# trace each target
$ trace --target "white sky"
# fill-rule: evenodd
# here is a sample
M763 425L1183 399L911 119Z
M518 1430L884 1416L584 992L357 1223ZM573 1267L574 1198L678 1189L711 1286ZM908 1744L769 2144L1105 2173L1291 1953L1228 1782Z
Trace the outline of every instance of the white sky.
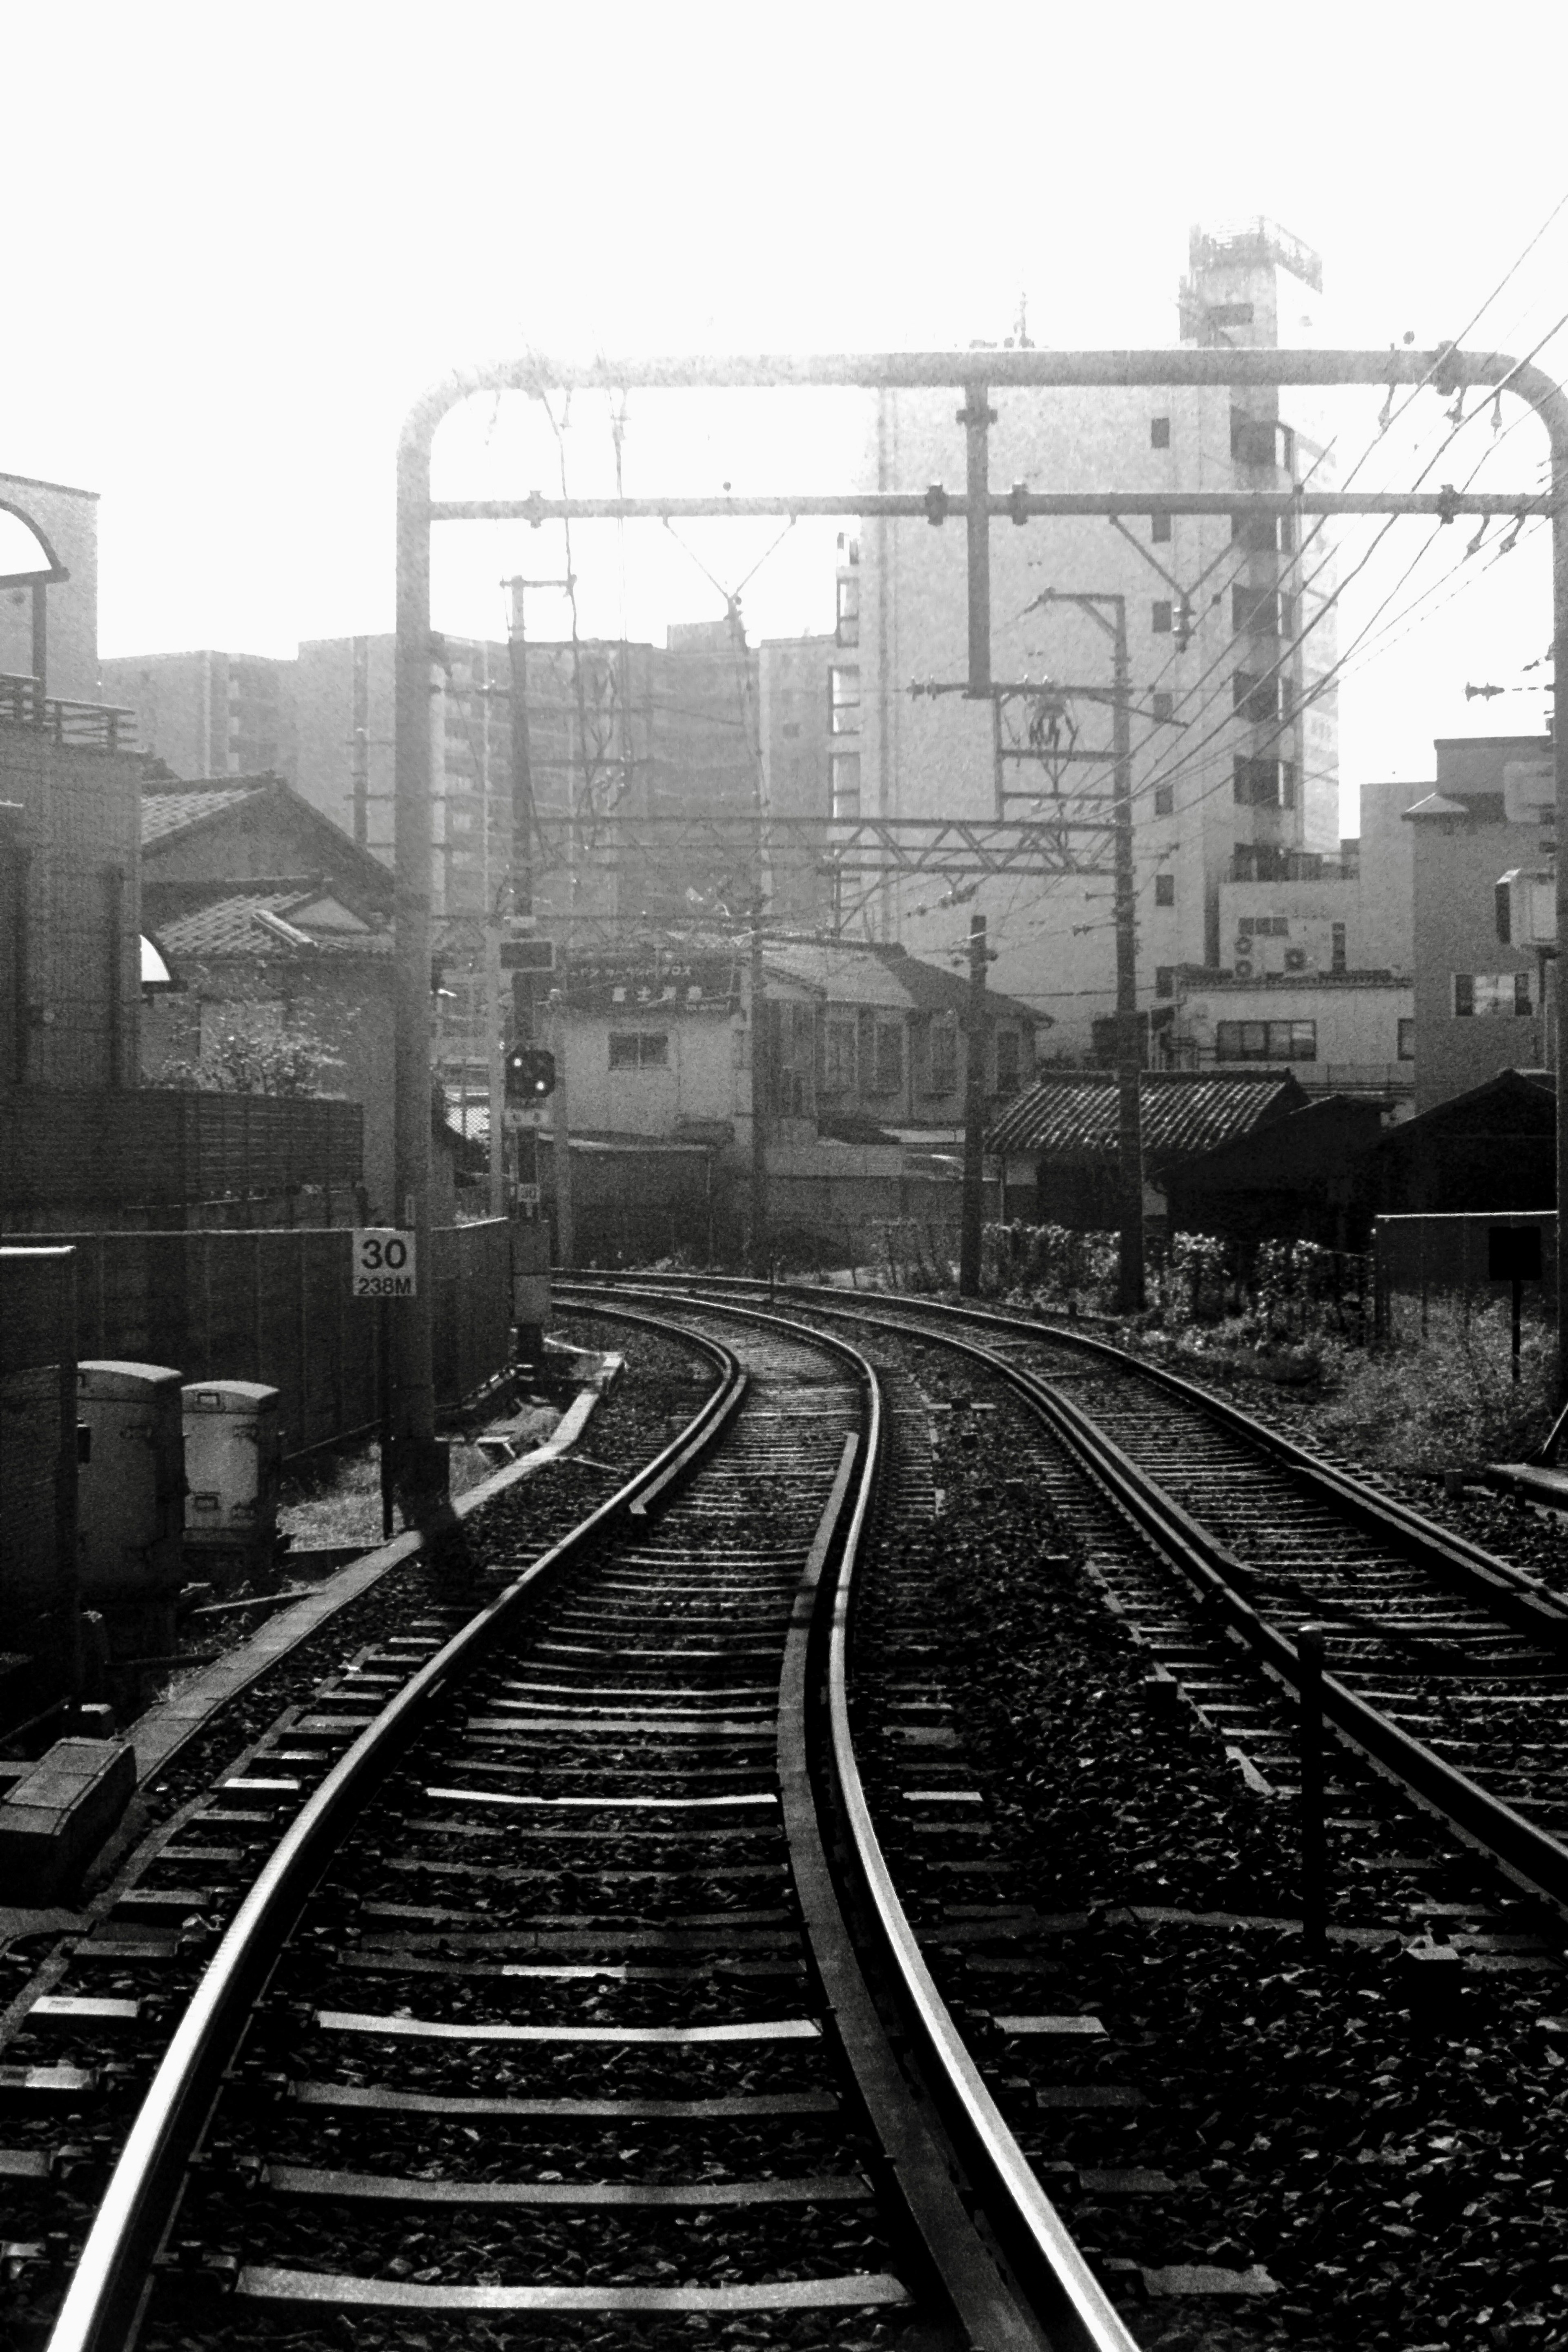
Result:
M1171 343L1189 225L1265 212L1321 251L1332 339L1384 346L1411 330L1423 348L1462 330L1568 188L1552 102L1568 64L1568 11L1548 0L1514 0L1500 59L1484 13L1374 0L1272 12L1249 5L1015 6L938 12L905 5L458 5L419 12L351 0L189 5L86 4L7 16L5 151L10 200L0 467L100 489L103 652L208 646L289 654L299 639L391 625L393 446L410 400L455 365L532 347L564 353L933 346L1006 334L1025 290L1032 335L1048 345ZM1466 681L1521 685L1551 633L1544 528L1489 572L1463 524L1445 531L1375 624L1342 696L1344 779L1430 774L1434 735L1538 730L1540 693L1466 703ZM810 415L749 395L678 425L634 403L626 467L660 484L827 487L853 425L828 395ZM717 615L717 592L653 527L578 536L584 625L659 637L665 620ZM437 572L437 625L500 635L501 573L561 568L548 533L449 532ZM752 635L831 626L831 532L801 527L745 592ZM445 481L500 496L551 485L549 436L485 408L455 427ZM1568 210L1466 340L1521 353L1568 310ZM1448 430L1430 392L1356 477L1369 487L1410 481ZM1403 522L1343 599L1342 643L1372 620L1427 530ZM768 538L716 526L690 541L727 585L751 567ZM1481 480L1536 485L1545 441L1532 421L1507 436ZM571 435L574 489L609 463L603 404ZM1343 400L1342 471L1373 439L1377 395ZM1483 425L1437 463L1432 480L1463 479L1489 440ZM542 596L529 625L553 634L563 616ZM1568 374L1568 332L1542 353Z

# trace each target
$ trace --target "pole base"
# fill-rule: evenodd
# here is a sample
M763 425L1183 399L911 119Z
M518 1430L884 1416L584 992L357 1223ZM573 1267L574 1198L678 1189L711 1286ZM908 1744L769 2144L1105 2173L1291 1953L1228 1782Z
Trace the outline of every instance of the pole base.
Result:
M435 1439L417 1444L405 1440L398 1446L395 1470L396 1499L405 1528L427 1534L454 1520L450 1503L449 1442L444 1439Z

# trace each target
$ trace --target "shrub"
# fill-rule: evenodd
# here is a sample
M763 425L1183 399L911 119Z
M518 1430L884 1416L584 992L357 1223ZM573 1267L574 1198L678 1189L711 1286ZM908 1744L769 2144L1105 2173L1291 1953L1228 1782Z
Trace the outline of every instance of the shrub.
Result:
M1555 1372L1555 1334L1538 1326L1523 1332L1520 1381L1512 1381L1510 1314L1503 1308L1434 1323L1422 1341L1370 1353L1330 1342L1323 1347L1326 1394L1312 1420L1319 1439L1387 1466L1433 1474L1526 1456L1542 1442L1552 1418Z

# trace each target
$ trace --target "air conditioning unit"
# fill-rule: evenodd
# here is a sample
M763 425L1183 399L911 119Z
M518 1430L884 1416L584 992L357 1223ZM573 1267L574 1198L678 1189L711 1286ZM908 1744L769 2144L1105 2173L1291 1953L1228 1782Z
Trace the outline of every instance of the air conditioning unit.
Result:
M1250 954L1252 948L1252 940L1250 935L1237 936L1234 943L1234 953L1238 956L1245 956Z
M1548 756L1531 760L1505 762L1503 772L1503 794L1506 819L1512 823L1535 823L1555 812L1555 777L1552 759Z
M1250 980L1253 976L1253 966L1250 959L1243 958L1237 961L1233 967L1234 977L1238 980Z
M1288 972L1304 972L1308 968L1308 959L1307 952L1303 948L1286 949L1284 956L1284 968Z
M1513 869L1500 877L1495 887L1497 931L1501 943L1519 949L1555 946L1557 938L1555 876L1549 870Z

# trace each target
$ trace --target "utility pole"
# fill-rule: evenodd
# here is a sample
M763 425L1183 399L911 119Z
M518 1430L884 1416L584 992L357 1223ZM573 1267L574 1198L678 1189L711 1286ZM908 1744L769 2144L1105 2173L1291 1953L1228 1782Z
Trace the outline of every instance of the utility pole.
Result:
M393 1419L398 1494L406 1524L418 1528L437 1525L450 1507L447 1450L436 1442L430 1196L431 1119L430 919L432 833L432 776L429 484L430 438L439 409L425 406L412 415L398 446L395 773L395 1003L394 1220L414 1233L419 1278L416 1296L393 1301Z
M969 993L965 1020L966 1047L959 1291L965 1297L980 1295L984 1207L984 1149L985 1117L986 1039L989 1026L985 1003L986 976L989 959L986 916L977 913L971 917L968 944Z
M351 750L353 836L358 846L368 846L369 764L369 638L358 635L352 639L352 679L353 718Z
M1113 916L1115 942L1119 1236L1118 1310L1125 1315L1141 1311L1144 1303L1143 1193L1141 1119L1141 1066L1136 981L1136 898L1133 855L1130 662L1124 594L1107 592L1067 592L1047 588L1036 601L1039 604L1064 603L1079 605L1113 642L1112 718Z
M551 993L556 1014L554 1045L556 1080L552 1101L552 1129L557 1254L562 1266L570 1267L574 1255L574 1234L568 1096L567 1016L568 961L563 946L558 955L557 972L558 985Z
M529 579L514 574L508 582L511 785L510 897L512 916L529 923L533 919L533 859L536 810L532 776L524 595L531 587L571 591L573 579ZM569 1263L571 1225L570 1173L565 1147L565 1026L563 1012L556 1044L557 1087L552 1120L555 1130L557 1228L563 1262ZM532 1127L519 1131L515 1145L517 1183L528 1195L531 1205L516 1213L528 1223L542 1216L542 1209L531 1206L539 1189L538 1136ZM513 1045L531 1044L535 1029L533 978L526 972L513 971ZM514 1237L514 1262L531 1266L534 1250ZM492 1123L500 1121L499 1075L492 1075Z
M760 863L757 891L752 903L750 940L749 975L750 1019L750 1085L752 1109L752 1133L750 1164L750 1252L754 1274L762 1275L767 1272L769 1256L768 1179L766 1147L766 1117L768 1069L763 962L763 905Z
M492 1219L507 1215L504 1156L504 1045L502 1036L500 888L493 888L487 902L484 933L484 1013L486 1029L488 1099L489 1103L488 1153L489 1211Z
M1113 834L1118 1097L1119 1249L1118 1308L1123 1314L1140 1313L1144 1304L1143 1187L1141 1124L1141 1065L1136 983L1136 901L1133 856L1130 667L1124 595L1105 599L1114 605L1113 676Z

